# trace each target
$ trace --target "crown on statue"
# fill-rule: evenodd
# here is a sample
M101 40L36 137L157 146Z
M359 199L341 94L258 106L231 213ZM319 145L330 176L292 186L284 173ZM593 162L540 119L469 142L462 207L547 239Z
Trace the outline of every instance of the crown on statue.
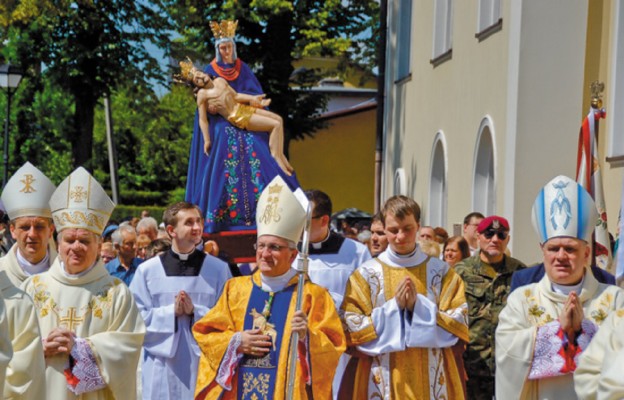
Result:
M210 27L214 35L215 39L232 38L235 36L236 28L237 30L238 20L234 21L228 20L224 20L219 23L214 21L210 21Z
M178 82L190 82L193 80L193 76L195 68L191 59L187 56L186 60L180 61L179 64L181 69L180 74L174 75L174 80Z

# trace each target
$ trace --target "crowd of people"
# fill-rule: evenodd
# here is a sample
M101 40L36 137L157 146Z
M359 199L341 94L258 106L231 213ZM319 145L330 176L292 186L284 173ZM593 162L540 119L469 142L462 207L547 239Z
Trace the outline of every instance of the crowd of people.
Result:
M623 361L624 293L607 272L592 266L590 242L597 213L591 196L574 181L559 175L542 188L530 213L543 253L542 263L529 267L509 254L510 224L503 216L469 213L463 224L463 236L453 236L439 243L443 231L420 225L420 206L404 195L390 197L365 228L371 232L365 244L336 232L331 226L332 204L330 197L320 190L292 191L279 175L259 195L257 217L256 264L244 271L237 265L220 259L217 243L203 241L204 221L200 208L183 201L166 208L161 222L148 215L120 223L109 221L114 205L97 181L85 170L79 167L56 188L42 172L27 163L11 177L1 195L13 244L0 259L0 384L6 399L378 399L553 399L618 399L624 397L624 381L617 367ZM300 248L309 207L309 249Z

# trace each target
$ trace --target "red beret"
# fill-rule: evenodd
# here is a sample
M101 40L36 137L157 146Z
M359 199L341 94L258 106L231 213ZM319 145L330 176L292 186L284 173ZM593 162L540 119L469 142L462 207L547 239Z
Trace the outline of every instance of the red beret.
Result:
M500 230L504 230L509 231L509 223L505 218L498 216L493 215L483 219L479 224L477 228L478 232L482 233L490 227L494 229Z

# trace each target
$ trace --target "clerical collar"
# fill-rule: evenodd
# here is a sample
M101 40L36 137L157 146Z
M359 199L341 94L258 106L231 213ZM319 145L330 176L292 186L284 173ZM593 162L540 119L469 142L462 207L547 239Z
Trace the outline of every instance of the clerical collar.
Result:
M311 244L312 248L317 250L322 248L323 247L323 243L327 242L331 235L330 236L331 231L329 230L328 229L327 236L322 240L318 242L312 243Z
M416 253L418 249L418 244L411 253L405 254L399 254L395 252L389 247L387 249L392 256L393 257L395 257L399 259L407 259L413 257Z
M69 278L78 278L82 277L86 275L97 265L98 261L97 258L96 260L90 267L83 271L76 274L72 274L67 271L65 267L64 261L60 261L61 268L62 274Z
M327 236L324 240L316 243L311 243L309 250L309 254L335 254L339 253L342 246L346 239L343 236L330 230Z
M261 273L262 290L268 292L276 292L280 291L285 288L289 281L296 275L297 271L291 268L287 272L280 276L274 277L268 277Z
M46 250L46 255L40 262L35 264L31 263L23 257L18 247L17 249L16 256L18 263L26 275L33 275L38 274L44 272L49 269L49 254Z
M580 295L583 286L584 280L584 274L582 279L578 284L574 285L563 285L552 282L551 283L552 290L556 293L566 295L566 296L570 294L573 290L576 294Z
M176 251L175 251L173 247L171 247L171 250L180 260L185 261L197 250L198 250L197 248L193 248L190 253L180 253Z

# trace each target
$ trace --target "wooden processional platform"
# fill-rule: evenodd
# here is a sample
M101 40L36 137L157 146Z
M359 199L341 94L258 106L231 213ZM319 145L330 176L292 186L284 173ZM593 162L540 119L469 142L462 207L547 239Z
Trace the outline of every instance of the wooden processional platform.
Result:
M252 263L256 261L255 256L256 253L253 246L256 241L257 230L241 230L239 231L226 231L215 233L204 234L204 238L208 240L213 240L218 244L220 253L228 256L231 261L237 263Z

